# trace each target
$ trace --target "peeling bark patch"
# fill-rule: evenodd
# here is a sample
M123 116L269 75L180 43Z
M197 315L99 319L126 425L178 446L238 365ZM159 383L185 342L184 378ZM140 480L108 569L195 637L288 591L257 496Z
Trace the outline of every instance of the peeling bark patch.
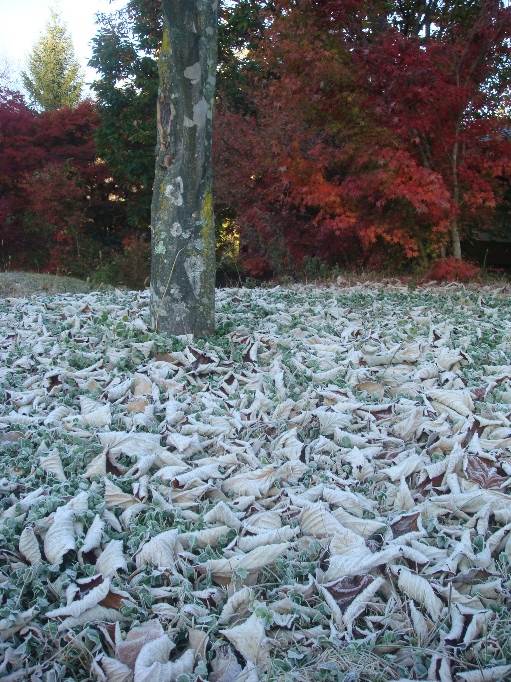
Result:
M179 303L174 306L174 318L179 321L184 320L186 319L187 315L187 308L185 304L183 303Z
M187 258L184 263L184 268L191 285L193 291L196 297L198 297L200 292L201 286L202 274L205 269L203 258L197 255L195 255Z
M181 302L183 298L182 294L178 286L175 285L170 288L169 293L171 300Z
M183 199L182 195L183 191L183 182L181 177L178 177L166 187L165 192L165 196L169 199L171 203L177 206L183 206Z
M174 222L170 229L170 235L174 237L178 237L183 234L182 233L182 228L179 222Z
M184 73L185 78L189 79L193 85L199 82L201 77L201 67L200 62L196 62L196 63L185 68Z
M201 128L205 126L208 115L210 110L207 102L205 98L202 98L199 102L194 105L193 110L193 120L196 125Z

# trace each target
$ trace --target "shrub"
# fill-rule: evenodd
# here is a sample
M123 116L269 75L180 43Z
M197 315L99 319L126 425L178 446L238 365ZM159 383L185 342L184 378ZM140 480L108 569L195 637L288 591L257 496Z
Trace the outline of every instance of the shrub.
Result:
M479 278L481 274L481 270L479 266L468 261L460 260L450 257L435 261L424 279L428 281L451 282L449 281L464 282L472 281Z
M102 262L94 273L91 279L94 285L121 285L131 289L143 289L148 286L150 273L150 242L143 237L133 234L124 238L122 242L122 252L110 252L102 257Z
M151 254L150 251L150 242L141 236L135 235L130 235L123 240L123 251L118 260L118 265L121 279L121 283L133 289L141 289L147 287L149 283Z
M271 267L266 259L261 256L252 256L244 259L242 264L243 266L244 273L250 277L258 279L267 278L271 275Z

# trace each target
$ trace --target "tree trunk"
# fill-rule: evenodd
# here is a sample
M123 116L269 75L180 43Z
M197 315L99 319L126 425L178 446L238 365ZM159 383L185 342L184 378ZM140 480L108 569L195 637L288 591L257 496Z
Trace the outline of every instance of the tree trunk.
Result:
M164 30L159 62L160 82L157 113L158 135L152 209L151 313L153 327L160 332L177 335L191 333L200 337L214 331L215 256L215 231L213 210L211 152L213 111L217 58L218 0L163 0Z
M458 222L456 218L454 218L451 223L450 230L451 234L451 238L452 252L454 258L460 260L462 259L461 244L460 235L458 226Z
M455 259L462 260L460 232L458 218L460 206L460 190L458 173L459 153L459 135L461 122L459 121L456 128L456 136L452 153L452 166L453 188L453 199L456 212L451 221L450 230L452 250L452 254ZM459 75L457 78L459 84Z

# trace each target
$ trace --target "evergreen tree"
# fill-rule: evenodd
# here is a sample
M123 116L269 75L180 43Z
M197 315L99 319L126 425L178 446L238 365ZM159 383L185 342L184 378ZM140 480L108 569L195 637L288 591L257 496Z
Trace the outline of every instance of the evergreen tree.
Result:
M22 74L23 83L34 105L45 111L58 109L64 106L74 106L80 101L83 84L83 80L70 36L58 13L53 10L45 31L33 48L28 61L28 71Z

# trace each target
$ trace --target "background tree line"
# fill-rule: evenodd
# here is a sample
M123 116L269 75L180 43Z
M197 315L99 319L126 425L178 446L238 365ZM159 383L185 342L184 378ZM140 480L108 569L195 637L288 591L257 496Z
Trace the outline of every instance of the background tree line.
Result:
M425 269L445 256L459 260L471 235L503 224L508 233L511 171L511 128L509 103L511 10L497 0L442 1L436 0L244 0L221 3L214 153L218 261L224 277L245 273L259 278L333 265ZM100 75L94 84L95 102L65 102L38 112L26 105L18 94L2 90L0 102L0 231L2 266L64 272L141 286L148 273L150 209L156 136L157 59L161 44L160 0L130 0L124 10L99 17L92 63ZM471 272L466 265L443 260L444 270Z

